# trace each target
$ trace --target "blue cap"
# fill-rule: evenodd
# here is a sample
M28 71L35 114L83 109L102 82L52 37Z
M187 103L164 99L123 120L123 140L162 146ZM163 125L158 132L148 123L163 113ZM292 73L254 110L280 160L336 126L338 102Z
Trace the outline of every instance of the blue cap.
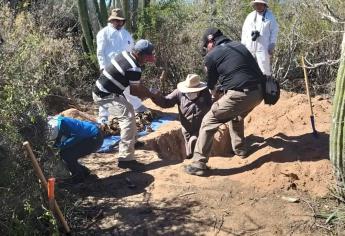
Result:
M141 39L137 41L134 47L134 50L138 52L139 54L146 55L152 55L154 50L154 47L152 43L145 39Z

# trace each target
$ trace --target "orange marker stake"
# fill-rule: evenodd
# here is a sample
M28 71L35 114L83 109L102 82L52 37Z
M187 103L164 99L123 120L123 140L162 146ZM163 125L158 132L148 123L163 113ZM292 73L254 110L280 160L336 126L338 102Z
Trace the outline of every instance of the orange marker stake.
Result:
M55 178L49 178L48 181L48 198L49 206L51 211L55 212L55 208L54 205L55 207L54 201L55 203Z

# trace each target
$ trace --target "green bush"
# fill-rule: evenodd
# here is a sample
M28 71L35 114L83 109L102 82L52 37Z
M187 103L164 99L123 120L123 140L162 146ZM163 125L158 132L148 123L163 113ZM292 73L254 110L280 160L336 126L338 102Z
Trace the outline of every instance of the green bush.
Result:
M0 202L3 207L0 216L0 234L5 235L33 235L52 234L56 231L56 225L49 216L49 212L44 207L46 194L37 182L32 166L28 158L23 154L22 142L29 139L40 164L45 167L45 173L53 174L52 165L46 165L55 159L47 160L55 155L48 146L44 135L46 115L61 111L64 107L55 108L54 97L63 98L68 101L72 101L78 98L90 98L92 85L98 73L96 66L81 52L78 35L66 35L61 32L61 28L51 28L49 35L47 29L52 24L52 20L60 19L69 14L70 18L74 17L73 12L67 14L64 7L59 8L55 5L56 18L52 17L42 19L47 13L43 14L39 17L33 13L27 12L15 12L0 3L0 23L1 35L4 40L0 52L0 73L1 77L0 84L0 177ZM41 9L51 7L39 5L41 11L46 12ZM52 33L55 29L59 33Z

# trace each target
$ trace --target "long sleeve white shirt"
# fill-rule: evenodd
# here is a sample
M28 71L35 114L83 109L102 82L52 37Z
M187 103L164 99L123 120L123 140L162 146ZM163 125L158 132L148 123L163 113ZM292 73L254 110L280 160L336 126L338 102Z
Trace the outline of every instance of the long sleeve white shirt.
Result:
M111 58L117 54L125 50L130 52L134 45L134 41L131 35L128 31L123 28L119 30L115 29L109 22L108 25L98 32L97 37L97 56L100 68L102 69L111 62Z
M247 16L243 25L241 43L245 45L247 49L251 52L256 59L263 73L267 75L271 75L271 68L269 50L271 46L276 44L279 30L279 27L274 15L270 10L266 9L266 11L264 14L260 14L255 11L252 12ZM254 42L251 37L252 32L256 30L260 32L260 36Z
M257 43L256 51L267 51L270 44L276 44L278 35L279 27L275 18L275 17L271 11L267 9L266 11L264 21L263 16L255 11L252 12L247 16L243 25L241 42L252 52L255 50L255 42ZM256 30L260 32L260 36L254 41L252 41L251 33Z

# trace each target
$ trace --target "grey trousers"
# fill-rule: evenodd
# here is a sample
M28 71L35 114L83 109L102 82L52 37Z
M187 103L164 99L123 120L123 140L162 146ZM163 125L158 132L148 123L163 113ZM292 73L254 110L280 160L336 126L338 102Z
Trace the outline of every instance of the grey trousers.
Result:
M126 98L121 95L119 96L111 95L104 98L99 97L93 93L93 99L98 105L103 107L108 110L110 115L116 117L118 120L121 131L120 133L121 139L119 145L119 161L128 161L135 160L134 151L134 146L136 139L137 131L135 118L135 114L133 106L126 100Z
M241 92L232 90L228 90L218 101L213 104L209 112L204 117L201 125L192 160L193 165L203 169L208 161L212 146L213 141L213 137L221 124L229 122L229 129L233 151L244 149L244 118L263 100L261 86L259 85L257 90L245 92Z

